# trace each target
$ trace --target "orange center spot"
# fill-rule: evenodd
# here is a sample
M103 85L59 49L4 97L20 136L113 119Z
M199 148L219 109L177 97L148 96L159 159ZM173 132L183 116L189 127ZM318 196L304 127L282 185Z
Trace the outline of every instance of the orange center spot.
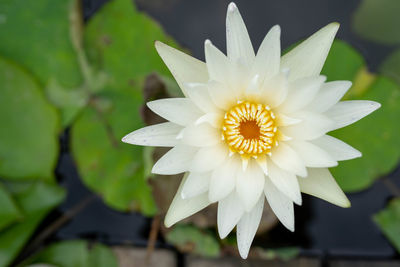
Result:
M260 127L258 126L256 121L245 121L241 123L240 124L239 128L239 132L244 138L245 139L259 139L260 137Z

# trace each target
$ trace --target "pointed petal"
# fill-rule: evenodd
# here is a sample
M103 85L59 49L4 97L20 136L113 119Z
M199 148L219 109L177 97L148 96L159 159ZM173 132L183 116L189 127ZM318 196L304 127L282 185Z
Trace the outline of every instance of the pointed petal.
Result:
M237 226L237 240L239 253L242 258L245 259L247 258L251 245L256 233L260 223L263 211L264 203L264 196L261 196L256 204L253 209L249 212L244 213Z
M190 170L196 172L205 172L213 170L222 164L226 158L228 154L228 148L223 144L218 144L218 145L207 147L201 148L195 155L190 166Z
M285 101L286 98L288 93L288 86L287 82L286 75L282 73L280 73L272 78L264 81L264 82L261 88L261 98L266 100L265 101L265 105L266 104L272 108L274 108L278 106Z
M288 172L280 168L270 161L269 162L269 172L268 176L270 180L271 180L278 190L284 194L294 202L299 205L303 204L302 203L302 199L300 190L296 175Z
M209 112L218 112L219 110L214 104L211 99L211 96L209 95L208 88L207 84L199 83L187 83L185 86L187 94L191 101L201 110L206 113Z
M264 192L266 196L268 202L272 210L275 214L281 223L288 229L293 232L294 230L294 211L293 204L292 200L288 198L285 194L281 193L270 180L268 177L265 182Z
M211 174L209 173L197 173L191 172L187 177L182 189L181 196L182 199L189 199L197 196L208 191L210 178Z
M203 123L207 123L215 128L220 128L223 122L223 119L224 113L220 112L216 113L207 113L196 120L195 124L198 125L202 124Z
M206 62L210 80L214 80L223 83L227 86L229 83L230 71L231 65L227 57L217 48L209 40L205 40L205 54Z
M190 56L184 53L161 42L156 41L155 46L158 53L171 72L181 89L185 96L186 96L185 88L184 83L195 83L199 82L204 83L208 81L208 75L206 65L205 63Z
M224 198L233 191L236 185L236 174L238 169L241 165L240 158L234 155L225 162L220 166L215 169L212 173L210 181L209 190L209 199L212 203L220 200Z
M325 200L333 204L346 208L351 206L350 202L346 196L338 185L335 180L330 173L328 169L320 168L309 168L308 171L308 175L306 178L302 178L298 179L302 193L303 192Z
M257 163L264 173L266 175L268 175L268 171L267 156L265 155L259 155L256 160Z
M218 107L224 110L226 110L230 108L236 103L236 99L235 94L231 89L227 87L223 84L215 81L211 81L208 83L209 93L214 104Z
M250 161L248 166L246 170L238 170L237 175L236 187L236 191L243 201L244 205L246 211L251 211L259 199L261 195L263 190L265 177L263 172L259 166L254 162Z
M249 67L253 64L255 56L253 48L245 25L239 11L234 3L230 3L228 7L226 22L227 53L229 59L230 59L234 62L240 61L248 67Z
M310 141L313 143L318 146L329 154L330 154L332 158L338 161L348 160L360 157L362 156L361 152L342 141L333 137L326 135L323 136L317 139Z
M236 192L232 192L230 195L223 199L218 202L218 211L217 216L218 232L221 239L225 238L232 230L237 224L241 218L244 212L244 209L241 198L237 194Z
M162 117L174 123L185 126L194 122L198 118L203 114L193 103L193 102L186 98L166 98L168 99L163 99L152 101L147 103L147 105L153 112Z
M176 138L178 134L182 129L182 127L173 123L169 122L164 122L166 123L162 123L145 127L130 133L121 139L123 142L136 145L148 146L169 147L175 146L178 142Z
M299 119L293 118L288 116L281 113L277 113L279 114L274 114L276 115L276 119L275 121L277 126L287 126L294 125L301 122L301 120Z
M338 103L328 110L325 114L330 118L335 121L335 126L330 130L333 130L341 128L351 124L359 120L368 115L377 109L381 106L379 103L373 101L359 100L354 100L352 101L343 101Z
M281 60L281 69L286 68L290 69L290 74L289 78L291 81L310 76L319 75L321 71L339 26L339 23L332 23L324 27L283 56Z
M269 79L278 74L280 66L280 52L281 54L280 39L281 30L279 25L274 25L276 26L272 27L263 40L257 53L253 67L253 75L259 74L260 78L261 84L265 79Z
M326 116L322 114L314 113L313 112L301 111L302 112L297 112L292 115L296 118L301 120L301 122L297 124L285 127L281 127L280 129L284 135L288 136L295 140L312 140L322 136L332 129L334 123L331 119Z
M325 76L310 77L304 78L297 80L289 85L289 93L287 97L283 103L278 108L279 111L285 113L290 113L299 110L304 107L311 102L321 87L324 82L325 82L326 78Z
M337 161L333 158L324 150L310 142L299 140L294 140L292 141L288 141L287 143L299 156L307 167L322 168L333 167L338 165Z
M206 193L197 196L189 199L182 199L181 195L182 191L184 185L186 180L186 175L182 180L182 181L178 190L170 206L166 215L164 223L166 227L170 227L177 222L184 219L201 210L210 204Z
M191 164L191 162L196 153L198 149L196 148L184 145L177 145L160 158L154 165L152 169L152 173L157 174L162 174L167 175L176 174L184 172L188 170Z
M317 94L314 99L306 108L308 110L314 112L320 113L324 112L330 108L334 105L341 99L351 86L353 84L349 81L334 81L323 84L320 90Z
M272 161L280 168L289 172L303 177L307 176L307 171L305 167L304 163L302 160L293 149L284 142L280 142L278 146L274 147L271 152L272 153L271 158Z
M182 136L182 143L192 146L197 147L204 147L213 146L221 142L221 132L207 123L201 123L203 124L196 125L192 124L183 129Z

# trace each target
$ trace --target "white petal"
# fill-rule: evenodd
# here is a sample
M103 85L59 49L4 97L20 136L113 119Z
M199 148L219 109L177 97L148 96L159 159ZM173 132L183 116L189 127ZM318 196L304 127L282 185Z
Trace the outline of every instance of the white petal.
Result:
M239 221L244 213L244 208L242 202L240 198L235 191L230 194L230 195L218 202L218 211L217 216L218 232L221 239L225 238L229 234Z
M286 68L290 69L290 75L289 77L291 81L301 78L320 74L334 38L339 27L339 23L332 23L324 27L283 56L281 60L281 69Z
M248 67L250 67L254 61L255 56L253 48L245 25L239 11L234 3L230 3L228 7L226 22L227 53L228 57L234 62L240 61Z
M303 192L325 200L341 207L350 207L351 205L348 199L336 182L330 173L328 169L320 168L309 168L308 171L308 177L298 179L302 193Z
M304 163L302 160L292 148L285 144L285 142L280 142L278 146L274 147L271 152L272 153L271 158L274 163L279 167L287 171L300 176L304 177L307 175L307 171L305 167Z
M335 160L339 161L348 160L360 157L362 156L361 152L342 141L333 137L326 135L323 136L317 139L310 141L321 148L331 155Z
M293 204L292 200L288 198L285 194L281 193L270 180L268 177L265 182L264 192L266 196L268 202L272 210L283 225L288 229L293 232L294 230L294 211Z
M124 137L123 137L122 141L126 143L137 145L147 146L170 147L175 146L178 142L176 138L177 134L182 130L182 127L170 122L165 122L167 123L162 123L145 127L130 133Z
M287 143L292 149L296 151L296 152L303 161L305 166L309 167L322 168L333 167L338 165L337 161L328 153L324 150L310 142L299 140L295 140L293 141L288 141Z
M351 81L334 81L323 84L320 90L317 94L312 102L307 106L307 110L320 113L324 112L330 108L340 100L352 85Z
M322 114L314 113L313 112L301 111L302 112L297 112L290 115L298 119L302 120L300 123L286 127L281 127L280 129L284 135L288 136L294 139L305 140L310 140L315 139L323 135L332 129L334 123L331 119L326 116Z
M196 172L204 172L213 170L222 164L226 158L228 154L228 148L223 144L219 144L214 146L201 148L196 154L193 159L191 165L190 170Z
M280 66L280 55L281 51L280 42L280 36L281 30L279 25L274 25L276 26L272 27L265 37L257 53L253 67L253 75L259 74L260 78L261 84L265 79L269 79L278 74Z
M285 74L281 73L270 79L266 79L263 84L262 86L261 93L261 98L265 100L265 104L266 104L272 108L276 107L283 103L287 96L288 92L288 86L286 76Z
M278 108L280 112L286 113L290 113L298 110L306 106L311 102L319 90L326 79L326 76L317 76L311 77L303 78L289 84L289 93L287 97L283 103Z
M261 92L260 88L259 75L257 74L253 76L253 77L250 81L249 85L247 86L245 91L246 95L251 96L258 96Z
M185 86L187 94L190 99L198 108L204 112L218 112L219 110L214 104L211 99L211 96L209 95L208 88L207 84L199 83L189 83L185 85Z
M236 103L236 99L235 92L221 83L215 81L211 81L208 83L209 93L210 95L212 100L216 106L224 110L226 110L230 108Z
M178 190L170 206L166 215L164 223L166 227L170 227L177 222L184 219L201 210L210 204L206 193L197 196L189 199L182 199L181 195L182 191L184 185L186 180L186 175L182 180L182 181Z
M241 198L244 204L245 210L248 211L252 210L254 206L257 202L262 193L264 185L265 177L263 172L259 166L254 162L250 160L249 165L245 171L241 170L238 170L237 175L236 187L236 191Z
M233 191L236 185L236 175L237 171L241 165L240 158L234 155L235 156L230 157L226 162L217 168L212 172L209 188L209 200L212 202L218 201L224 198Z
M196 153L198 149L193 147L182 145L177 145L160 158L155 164L152 169L152 173L159 174L163 174L167 175L176 174L184 172L188 170L191 164L191 162Z
M161 42L156 41L155 45L156 49L160 56L171 72L184 94L186 97L185 87L185 83L195 83L199 82L204 83L208 81L208 74L207 69L205 63L190 56L184 53Z
M296 175L292 173L286 171L280 168L270 161L268 164L269 168L269 172L268 176L277 188L280 191L297 204L300 205L302 204L302 199L300 190Z
M239 253L242 258L245 259L247 258L251 245L256 233L261 220L264 204L264 196L261 196L256 204L253 209L249 212L244 213L237 226L237 240Z
M221 132L215 128L206 123L201 124L197 125L192 124L183 129L182 135L182 139L181 139L183 143L188 145L198 147L202 147L213 146L221 142Z
M288 116L281 113L277 113L279 114L275 114L276 118L276 120L275 121L277 126L287 126L294 125L301 122L301 120L299 119L293 118Z
M170 121L183 126L193 123L194 121L202 115L202 113L193 103L190 99L184 98L166 98L168 99L163 99L152 101L147 103L147 105L153 112L162 117Z
M191 172L187 177L182 189L181 196L182 199L187 199L195 197L199 195L208 191L211 173L197 173Z
M220 112L216 113L207 113L196 120L195 124L198 125L202 124L203 123L207 123L215 128L221 129L220 128L223 122L223 119L224 113Z
M335 126L330 130L333 130L341 128L351 124L361 119L371 113L377 109L381 106L379 103L373 101L359 100L354 100L352 101L343 101L338 103L328 110L325 114L330 118L335 121Z
M205 40L205 54L206 62L210 80L214 80L228 85L230 76L230 71L231 65L227 57L217 48L209 40Z
M261 155L257 156L257 157L256 161L259 166L263 171L265 175L268 175L268 168L267 159L266 155Z

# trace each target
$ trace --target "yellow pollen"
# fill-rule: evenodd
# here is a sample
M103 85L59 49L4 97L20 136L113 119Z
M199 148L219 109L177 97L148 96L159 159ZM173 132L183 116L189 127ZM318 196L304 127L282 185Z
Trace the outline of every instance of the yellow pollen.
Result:
M256 157L262 154L267 154L271 151L272 147L276 145L276 133L277 129L275 121L275 116L268 106L245 101L245 102L238 101L238 104L225 113L222 129L222 138L228 145L231 151L239 153L244 157Z

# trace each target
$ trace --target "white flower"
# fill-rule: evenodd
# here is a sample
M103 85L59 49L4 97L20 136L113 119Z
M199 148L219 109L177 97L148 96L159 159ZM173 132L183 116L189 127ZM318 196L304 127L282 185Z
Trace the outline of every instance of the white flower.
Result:
M235 4L231 3L228 8L226 21L227 33L227 57L208 40L204 43L206 64L160 42L156 42L156 49L172 73L186 97L157 100L148 103L148 107L154 112L169 121L137 130L124 137L123 141L131 144L149 146L174 147L153 166L152 173L168 175L186 173L165 218L165 225L168 227L218 201L218 230L221 238L225 238L236 225L239 253L245 259L260 222L265 198L278 218L289 230L294 231L293 203L302 204L301 192L318 197L342 207L349 207L350 203L327 168L336 166L338 161L360 157L361 153L343 142L326 134L330 131L352 124L380 107L379 103L368 101L348 101L338 102L351 86L349 81L325 82L326 77L319 75L339 25L332 23L323 28L282 57L280 49L280 26L275 26L268 32L259 49L255 54L244 23Z

